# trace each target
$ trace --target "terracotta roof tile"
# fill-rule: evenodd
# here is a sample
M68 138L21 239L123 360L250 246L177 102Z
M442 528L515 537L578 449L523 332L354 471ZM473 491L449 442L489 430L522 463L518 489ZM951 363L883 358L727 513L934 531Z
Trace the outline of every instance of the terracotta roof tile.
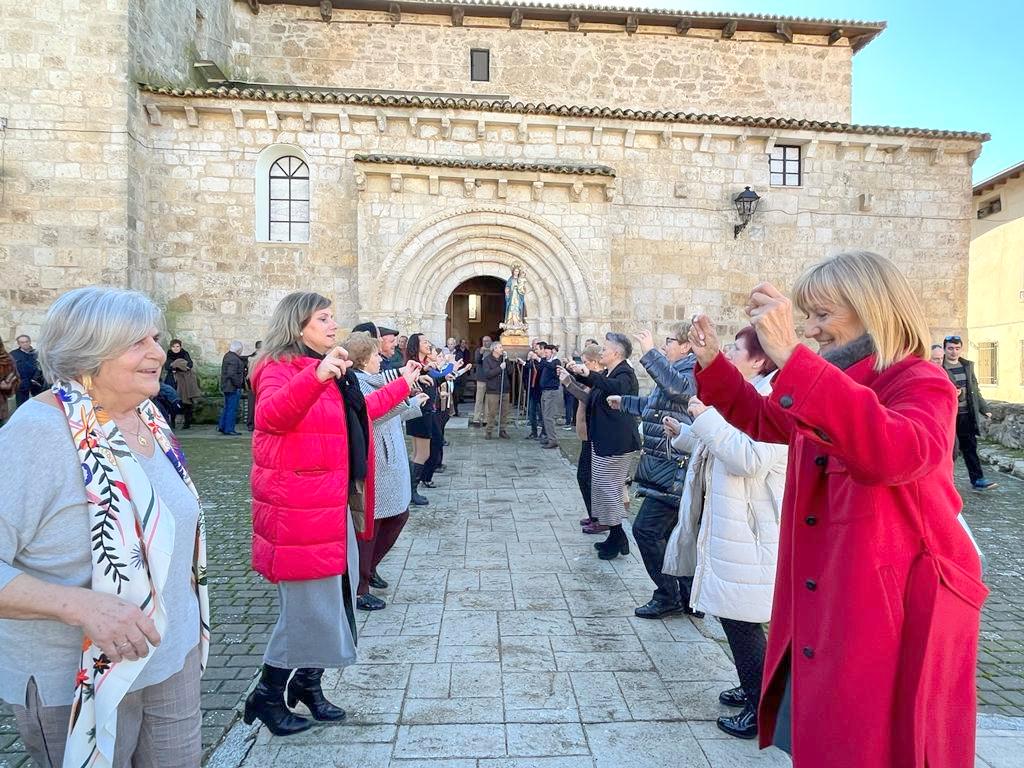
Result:
M514 102L463 98L440 98L409 95L352 94L334 90L267 89L249 86L208 88L171 88L139 83L139 89L144 92L180 98L221 99L410 108L455 109L496 113L628 120L635 121L728 126L843 133L915 138L956 139L987 141L991 136L986 133L854 124L778 117L734 116L666 111L651 111L620 108Z
M408 165L426 167L461 168L484 170L535 172L615 177L615 170L607 166L546 162L500 161L410 156L379 154L356 154L353 160L360 162L377 164Z

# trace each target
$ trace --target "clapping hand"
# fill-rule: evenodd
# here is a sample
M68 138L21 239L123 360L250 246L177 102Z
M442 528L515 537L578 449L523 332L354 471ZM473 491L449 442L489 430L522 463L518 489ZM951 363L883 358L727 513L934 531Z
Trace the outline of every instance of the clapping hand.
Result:
M663 417L662 424L667 435L671 438L676 438L681 432L681 423L676 419L670 416Z
M688 412L692 418L696 418L710 408L697 397L695 395L689 399L687 408Z
M697 360L702 368L711 364L720 351L720 344L713 321L705 314L697 314L693 318L688 337Z
M412 401L416 406L422 407L429 399L429 395L425 393L421 392L412 397Z
M418 384L425 387L433 385L433 379L428 375L420 375L417 379Z
M422 367L417 361L409 361L404 367L400 369L402 377L407 383L411 390L415 385Z
M643 329L634 334L634 338L638 341L642 351L645 354L651 351L655 345L653 335L649 329Z
M799 343L795 330L792 302L770 283L761 283L752 290L746 308L746 313L751 319L751 323L757 332L758 338L765 353L779 368L783 367Z
M352 364L348 357L348 353L343 347L335 346L325 356L316 369L316 375L319 381L326 382L331 378L338 379L343 378L347 370Z
M556 369L556 373L560 381L563 385L567 385L571 378L571 374L567 371L565 367L560 365Z

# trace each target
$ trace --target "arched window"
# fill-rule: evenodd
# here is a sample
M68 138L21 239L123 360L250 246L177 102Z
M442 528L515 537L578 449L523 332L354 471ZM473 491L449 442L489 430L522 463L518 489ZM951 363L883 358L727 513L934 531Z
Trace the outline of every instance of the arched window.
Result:
M305 162L295 156L288 156L279 159L272 164L269 175L269 239L274 242L307 242L309 238L309 168Z
M305 243L309 242L311 210L310 169L304 154L299 148L287 145L272 145L262 152L256 164L256 240L262 242L295 243Z

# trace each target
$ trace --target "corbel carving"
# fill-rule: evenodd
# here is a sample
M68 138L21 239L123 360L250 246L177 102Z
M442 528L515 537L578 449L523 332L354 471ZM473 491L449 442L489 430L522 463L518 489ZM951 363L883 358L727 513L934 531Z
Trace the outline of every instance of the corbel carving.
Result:
M307 105L302 109L302 116L304 125L304 129L308 132L313 130L313 117L311 112L311 108Z
M593 128L592 135L592 144L598 146L602 144L603 127L598 126Z
M432 195L439 195L439 177L436 175L430 175L428 178L428 183L429 193Z
M941 164L941 163L944 158L944 147L940 146L934 149L931 154L930 160L930 164L933 165Z
M467 177L463 181L464 192L466 197L475 197L477 185L476 179Z
M364 191L366 188L367 179L366 174L360 171L357 171L354 176L355 184L357 191Z
M731 39L734 35L737 30L738 24L737 20L730 20L724 27L722 31L722 39Z
M452 130L452 123L450 117L441 117L441 133L443 138L447 140L451 138Z
M485 138L486 134L486 124L484 120L478 120L477 124L476 133L477 138L481 139Z
M872 193L867 192L859 194L859 211L866 212L873 210L874 200L874 194Z
M389 16L392 23L399 23L401 18L401 9L399 3L390 3L388 7Z
M237 129L242 129L245 125L245 121L244 116L241 109L234 108L231 110L233 121L234 127Z
M321 17L324 22L330 22L333 14L333 5L331 0L320 0L319 6Z
M517 8L512 11L509 21L509 26L513 29L518 29L522 27L523 17L523 13L521 9Z
M403 187L403 176L399 173L392 173L390 176L390 187L393 192L401 192Z
M570 16L568 20L567 26L568 30L574 32L579 30L581 23L581 19L579 13L573 12Z
M499 199L507 199L508 179L499 179L497 183L497 195Z
M578 202L582 199L582 197L584 190L584 185L581 181L577 181L572 184L571 191L571 196L573 201Z
M184 109L187 123L190 127L198 127L198 117L195 108L187 105Z
M464 9L460 7L453 7L451 12L452 24L454 26L459 27L463 26L465 13Z
M637 33L638 27L638 16L635 14L629 14L626 19L625 26L625 31L629 34Z
M147 104L145 107L150 124L158 126L162 124L162 119L160 109L154 104Z
M248 5L252 13L258 15L260 11L260 8L258 0L248 0Z
M564 125L558 125L556 128L556 144L561 145L565 144L565 136L566 130Z
M527 122L524 120L518 124L517 129L517 141L520 143L527 143L529 138Z
M543 195L544 183L543 181L534 181L532 184L532 200L536 202L541 200Z
M339 120L339 133L346 133L350 132L351 126L349 117L347 113L343 111L341 111L338 116Z
M386 115L382 113L376 113L376 122L379 133L386 133L387 129L387 124L388 120Z
M278 116L275 110L267 108L266 113L268 127L272 130L277 130L279 126Z

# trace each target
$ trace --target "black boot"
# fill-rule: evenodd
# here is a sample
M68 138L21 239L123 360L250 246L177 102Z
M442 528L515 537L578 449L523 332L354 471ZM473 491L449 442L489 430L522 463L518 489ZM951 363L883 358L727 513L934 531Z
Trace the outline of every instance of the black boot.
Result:
M717 726L723 731L733 736L744 739L755 739L758 733L757 714L755 706L748 701L741 713L727 717L723 716L717 719Z
M321 686L321 680L324 670L316 668L298 668L295 673L287 688L287 703L289 707L294 707L297 701L305 704L316 721L337 722L345 719L346 715L345 711L329 702L324 696Z
M274 667L264 664L260 680L253 692L248 696L245 702L243 719L246 724L252 724L255 718L261 720L274 736L283 736L298 733L309 729L314 724L311 720L292 714L285 705L285 690L291 670Z
M422 464L411 463L411 487L412 485L411 504L420 506L429 504L429 500L425 497L418 493L418 487L422 473L423 468Z
M603 560L610 560L614 559L621 554L624 556L629 554L629 541L622 528L621 524L610 527L609 536L605 541L597 545L598 557Z

